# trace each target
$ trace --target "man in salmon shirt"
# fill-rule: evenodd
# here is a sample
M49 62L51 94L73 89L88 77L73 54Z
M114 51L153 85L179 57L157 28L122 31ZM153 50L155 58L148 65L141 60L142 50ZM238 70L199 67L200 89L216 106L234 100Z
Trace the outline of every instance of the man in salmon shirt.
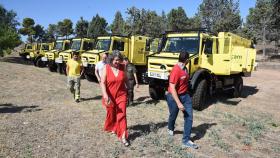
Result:
M170 74L169 81L168 93L166 96L167 101L169 110L168 129L168 133L171 137L172 136L174 135L175 123L179 110L183 112L184 116L184 130L182 142L182 147L187 148L199 149L198 148L198 146L191 141L190 138L193 120L193 115L192 102L191 98L189 94L188 86L189 78L188 69L187 71L186 65L188 62L189 57L189 53L187 52L181 52L179 56L179 60L177 64L175 65L174 66Z

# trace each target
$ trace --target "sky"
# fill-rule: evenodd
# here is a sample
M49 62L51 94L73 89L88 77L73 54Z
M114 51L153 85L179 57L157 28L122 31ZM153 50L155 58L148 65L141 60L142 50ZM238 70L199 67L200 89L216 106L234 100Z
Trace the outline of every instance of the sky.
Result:
M126 13L127 8L134 6L138 8L143 8L153 10L160 14L164 10L167 14L172 8L176 8L182 6L186 12L187 16L190 17L194 16L195 13L197 13L198 7L202 0L78 0L13 0L0 0L0 4L4 6L8 10L13 10L18 14L17 19L20 23L25 17L29 17L34 19L36 24L39 24L47 28L49 24L55 24L63 19L68 18L72 20L74 24L79 20L81 16L85 19L90 21L97 13L101 16L105 18L110 25L114 19L115 12L120 10L124 18L126 17ZM240 0L240 13L244 22L249 12L249 8L254 7L256 0Z

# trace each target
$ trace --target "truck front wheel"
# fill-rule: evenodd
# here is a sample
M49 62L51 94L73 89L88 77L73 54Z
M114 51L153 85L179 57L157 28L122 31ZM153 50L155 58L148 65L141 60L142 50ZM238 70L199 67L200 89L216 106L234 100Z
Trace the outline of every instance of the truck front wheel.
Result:
M57 64L57 71L61 74L65 74L66 76L66 65L62 63L58 63L60 64Z
M91 74L85 73L84 72L84 76L89 82L93 82L96 81L95 76Z
M237 98L241 96L243 88L243 80L241 76L239 76L235 78L234 81L234 88L232 92L232 96L235 98Z
M159 86L150 86L149 84L149 93L151 98L155 100L158 100L164 98L165 91L164 88L163 88Z
M204 80L201 80L198 84L195 90L194 89L194 93L192 99L193 104L193 108L197 110L202 110L202 108L206 105L207 89L207 82L204 78Z
M40 67L41 68L45 67L45 63L40 59L42 58L38 58L36 61L36 66Z
M56 64L52 62L48 62L48 68L50 72L56 72L57 68L57 65Z

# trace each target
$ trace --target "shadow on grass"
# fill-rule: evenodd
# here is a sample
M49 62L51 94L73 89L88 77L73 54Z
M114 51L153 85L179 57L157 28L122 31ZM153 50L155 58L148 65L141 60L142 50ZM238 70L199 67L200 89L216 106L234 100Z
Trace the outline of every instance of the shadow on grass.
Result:
M157 105L160 101L161 100L157 100L149 99L150 100L143 101L139 101L135 100L138 101L131 104L133 105L128 105L132 107L135 106L142 104L153 105Z
M33 112L43 110L36 107L39 107L37 106L16 106L12 104L8 103L9 104L0 104L0 113L14 113L29 112Z
M21 57L4 57L1 59L0 60L2 62L14 63L18 64L29 65L33 65L33 62L29 60L27 60Z
M200 125L199 125L196 127L192 127L192 133L193 133L196 135L192 137L191 140L195 141L200 139L204 137L208 129L209 129L213 126L218 124L216 123L204 123ZM175 129L174 133L175 135L178 134L183 134L183 131L176 131Z
M87 101L94 100L98 100L102 99L102 96L100 95L97 96L88 98L81 98L81 101Z
M195 133L195 136L193 137L192 138L193 141L198 140L204 137L208 129L209 129L213 126L217 125L217 123L203 123L203 124L196 126L198 127L193 127L192 129L192 133Z
M243 91L241 95L241 98L247 98L248 96L256 94L259 90L256 86L244 86L243 89Z
M135 101L140 102L142 102L147 99L151 97L147 96L143 96L145 97L140 97L135 100Z
M233 98L230 94L229 92L225 91L219 92L214 95L211 97L209 97L208 102L207 100L206 106L201 109L202 110L206 109L210 106L214 104L219 103L219 102L230 106L236 106L241 102L241 98L245 98L250 97L248 96L255 95L257 92L258 94L259 89L255 86L244 86L243 89L242 93L240 97L240 98Z
M153 122L146 124L135 125L130 127L128 127L128 129L133 132L129 135L129 140L133 141L134 140L138 137L140 137L146 135L147 135L152 132L156 133L159 129L167 126L167 122L151 123Z

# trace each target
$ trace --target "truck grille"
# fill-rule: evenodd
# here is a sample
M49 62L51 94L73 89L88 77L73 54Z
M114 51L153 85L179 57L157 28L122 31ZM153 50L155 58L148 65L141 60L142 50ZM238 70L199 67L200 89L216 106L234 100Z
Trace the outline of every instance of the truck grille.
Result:
M82 61L87 61L89 65L90 64L96 64L97 60L95 57L89 57L83 56L82 59Z
M68 61L71 57L71 55L69 54L63 54L59 56L62 57L63 61Z
M52 53L48 53L44 55L46 56L45 57L50 60L54 60L54 54Z
M154 69L159 69L160 70L161 69L171 71L171 69L172 69L174 65L172 64L157 63L155 63L151 62L150 64L149 62L149 68Z

